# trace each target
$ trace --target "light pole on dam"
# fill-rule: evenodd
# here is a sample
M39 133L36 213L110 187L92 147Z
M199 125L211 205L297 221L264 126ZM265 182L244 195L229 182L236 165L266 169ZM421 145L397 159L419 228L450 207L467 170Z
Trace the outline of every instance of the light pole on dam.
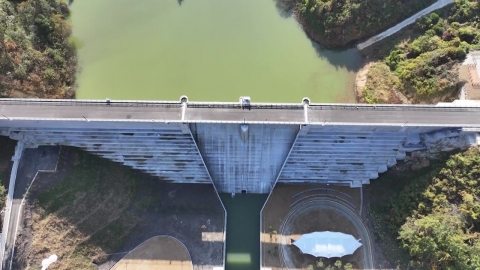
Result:
M0 120L0 134L23 142L28 148L40 145L65 145L78 147L95 154L159 177L159 179L179 183L214 183L219 192L234 193L269 193L275 183L327 183L359 187L373 179L413 151L422 150L437 151L466 147L477 143L477 132L480 127L480 108L475 104L461 104L417 105L312 104L306 97L301 103L288 104L254 103L242 99L238 102L189 102L186 96L179 101L54 100L0 99L0 109L3 116Z

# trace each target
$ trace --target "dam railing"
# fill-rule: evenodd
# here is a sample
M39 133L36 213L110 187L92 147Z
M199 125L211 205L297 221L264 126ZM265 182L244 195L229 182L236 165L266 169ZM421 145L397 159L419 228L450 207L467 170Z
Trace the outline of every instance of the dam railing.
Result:
M376 125L389 126L393 125L446 126L461 126L467 128L480 128L480 106L475 103L444 103L437 105L382 104L311 103L307 98L300 103L268 103L214 102L189 102L185 96L180 101L108 100L100 100L0 99L0 122L5 120L70 121L105 122L103 121L122 122L206 123L285 124L342 125ZM0 126L10 126L7 122Z

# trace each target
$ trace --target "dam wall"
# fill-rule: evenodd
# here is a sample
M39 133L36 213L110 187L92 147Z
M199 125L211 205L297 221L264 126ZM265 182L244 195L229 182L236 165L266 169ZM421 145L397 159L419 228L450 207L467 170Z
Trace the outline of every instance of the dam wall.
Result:
M299 129L299 125L275 125L255 124L249 125L243 124L191 124L192 132L214 182L219 191L233 193L245 192L264 193L269 193L292 146Z
M213 183L219 192L234 193L269 193L275 183L300 184L333 184L357 187L367 184L414 151L422 151L429 154L477 145L480 128L480 107L475 105L461 106L454 104L413 106L341 104L276 104L190 103L186 99L179 102L139 102L23 100L0 100L0 134L22 142L27 147L36 147L40 145L61 145L78 147L94 154L158 177L159 181L166 181L178 183Z
M0 134L22 142L28 147L36 147L40 145L61 145L78 147L94 154L158 177L159 180L180 183L209 183L213 182L219 192L234 193L244 192L253 193L269 193L276 182L292 184L304 184L327 183L360 187L375 178L406 157L409 152L421 150L443 151L466 147L477 144L477 132L463 132L460 128L440 129L429 127L412 127L408 128L363 126L272 125L264 124L216 124L200 123L194 124L158 123L154 126L137 124L129 128L71 128L34 127L0 128Z
M4 130L0 132L16 140L24 142L27 147L36 147L40 145L61 145L77 147L97 155L158 177L161 180L170 181L178 183L211 183L210 177L187 125L176 123L172 124L157 124L154 129L146 127L142 128L138 126L130 129L57 128L25 128L11 129L7 132Z

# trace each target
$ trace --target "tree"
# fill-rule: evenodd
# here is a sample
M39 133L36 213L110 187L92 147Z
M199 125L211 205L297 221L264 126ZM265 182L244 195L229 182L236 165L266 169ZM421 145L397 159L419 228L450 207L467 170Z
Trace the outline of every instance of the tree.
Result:
M399 237L405 247L416 260L417 266L425 266L432 269L457 269L474 270L480 267L478 263L480 254L474 253L475 249L467 243L478 236L467 232L465 226L464 217L461 213L455 206L450 205L427 215L408 218L406 223L400 228Z

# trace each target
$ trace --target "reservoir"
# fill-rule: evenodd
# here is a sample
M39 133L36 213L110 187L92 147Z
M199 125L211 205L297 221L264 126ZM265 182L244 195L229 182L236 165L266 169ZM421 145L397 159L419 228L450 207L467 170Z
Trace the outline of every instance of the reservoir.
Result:
M106 99L178 100L181 95L187 95L191 101L238 101L239 96L250 96L254 102L301 102L303 97L309 97L314 102L355 102L354 91L354 77L360 61L360 55L356 49L337 51L322 50L309 39L293 17L278 9L273 0L75 0L71 5L74 42L78 48L77 99ZM230 194L222 194L221 198L227 210L226 259L226 270L243 270L260 269L260 210L268 195L238 194L232 199Z
M354 102L354 76L360 60L357 50L331 51L321 50L309 39L293 17L278 9L274 0L76 0L71 4L74 41L78 49L77 99L123 99L178 100L181 95L187 95L191 101L238 101L239 96L250 96L253 102L300 102L307 95L314 102Z

